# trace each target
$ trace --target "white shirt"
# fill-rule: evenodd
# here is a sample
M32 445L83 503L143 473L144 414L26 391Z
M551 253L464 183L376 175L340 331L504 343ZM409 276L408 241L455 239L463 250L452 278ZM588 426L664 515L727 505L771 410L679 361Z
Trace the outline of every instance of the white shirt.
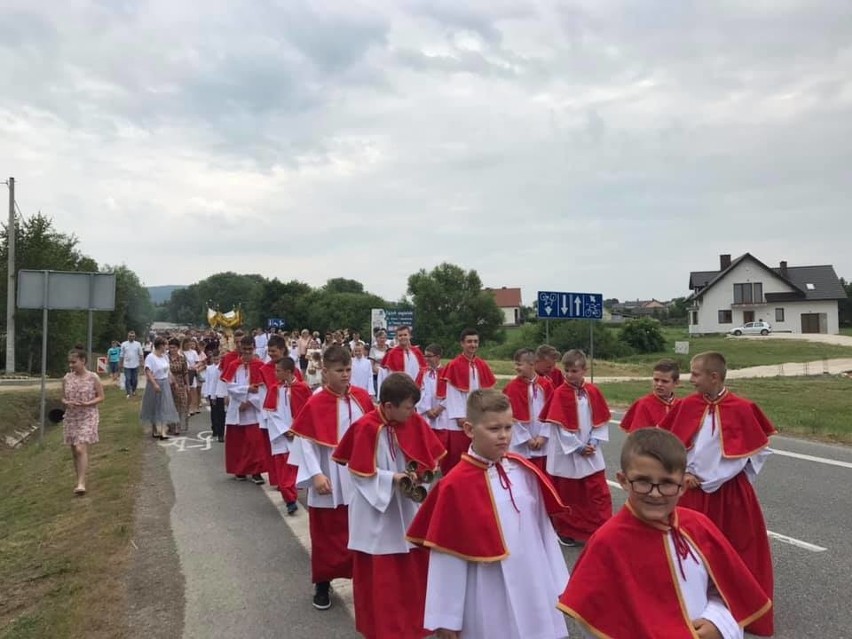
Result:
M549 424L549 437L545 448L547 456L546 469L549 474L566 478L583 478L605 469L605 461L599 445L593 454L584 458L579 451L587 445L592 437L602 442L609 440L609 425L604 425L593 430L591 409L586 394L577 397L578 407L579 430L576 434L568 431L557 424Z
M426 412L433 409L446 406L446 400L437 397L437 385L439 372L430 368L425 371L423 375L421 389L421 398L417 405L416 409L429 423L434 430L446 430L450 428L449 418L446 409L441 412L436 418L432 419L426 416Z
M528 404L530 413L530 420L527 424L515 420L510 448L514 452L528 458L547 456L547 444L536 450L529 450L529 440L541 436L548 439L550 435L550 424L542 422L538 418L545 402L544 390L533 381L527 384Z
M248 425L259 424L260 420L259 410L255 403L257 393L249 393L249 374L246 364L238 367L233 381L227 384L227 389L230 400L226 413L226 425ZM248 402L251 404L245 408L240 409L242 402Z
M126 340L121 344L120 349L121 349L120 356L123 359L123 368L138 368L142 362L144 355L141 343L135 340L133 341Z
M264 421L267 427L273 455L290 453L291 441L284 435L289 431L293 421L291 402L291 390L289 386L282 385L277 388L278 396L278 402L275 410L263 409Z
M363 357L352 357L351 385L359 387L367 391L372 396L376 396L376 390L373 381L372 364L368 358Z
M168 379L170 366L168 355L157 356L154 352L148 354L145 360L145 368L150 370L155 380L160 381Z

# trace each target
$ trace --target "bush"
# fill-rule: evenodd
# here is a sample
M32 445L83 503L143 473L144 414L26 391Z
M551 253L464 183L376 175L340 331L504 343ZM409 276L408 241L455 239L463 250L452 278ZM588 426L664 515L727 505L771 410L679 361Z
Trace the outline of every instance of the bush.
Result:
M549 343L563 353L571 349L582 349L586 354L590 354L590 323L594 338L594 358L613 360L633 354L633 349L628 345L619 341L615 332L602 323L594 321L572 320L551 321ZM545 322L537 322L539 343L546 343L545 328Z
M643 318L630 321L623 325L618 336L619 341L627 345L636 352L642 354L660 352L665 350L665 338L661 329L661 325L659 321L651 318Z

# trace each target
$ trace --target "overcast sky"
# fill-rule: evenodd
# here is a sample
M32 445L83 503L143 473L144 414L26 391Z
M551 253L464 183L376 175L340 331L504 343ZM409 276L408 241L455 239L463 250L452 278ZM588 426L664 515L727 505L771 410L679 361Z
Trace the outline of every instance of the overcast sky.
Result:
M410 0L358 1L0 0L0 176L17 178L17 200L25 216L40 210L53 218L59 231L78 234L81 249L102 264L127 264L147 285L189 284L222 270L299 279L317 287L332 277L350 277L391 300L404 295L408 274L446 261L477 270L486 286L522 286L525 304L540 290L601 292L605 297L662 299L687 294L688 271L716 269L720 253L751 253L770 265L834 264L837 274L852 279L852 24L848 0L635 1Z

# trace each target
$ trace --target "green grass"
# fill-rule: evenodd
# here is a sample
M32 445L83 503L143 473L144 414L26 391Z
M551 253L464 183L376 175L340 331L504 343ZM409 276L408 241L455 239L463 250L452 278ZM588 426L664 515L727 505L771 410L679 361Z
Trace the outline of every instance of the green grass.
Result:
M90 447L89 494L79 498L71 494L75 483L70 448L63 444L62 427L50 427L41 446L34 440L20 449L0 451L0 603L0 637L20 639L54 637L114 638L126 635L124 610L126 605L124 581L129 556L135 489L141 473L142 430L138 426L138 402L126 402L123 395L107 390L107 401L101 406L100 443ZM32 402L31 393L4 393L8 402Z
M603 360L594 360L594 373L596 377L620 377L651 376L651 368L645 365L614 362ZM506 360L487 360L489 365L495 374L512 375L516 375L513 366L513 362Z
M840 330L840 334L843 335L852 337L852 327L841 327Z
M736 369L755 366L794 362L816 361L821 359L848 358L852 357L852 347L810 342L803 340L774 340L770 338L732 338L720 336L689 337L686 329L677 329L667 328L663 331L666 338L666 352L631 356L618 361L625 363L640 364L651 366L663 356L671 357L678 360L686 370L690 356L705 351L713 350L722 352L726 358L730 369ZM674 350L674 341L688 341L690 345L690 355L675 355Z
M767 414L780 432L785 434L812 437L852 444L852 421L849 417L850 398L852 394L852 379L842 376L810 376L806 377L763 378L731 380L728 387L733 391L756 402ZM599 384L611 406L625 408L637 398L650 392L650 384L646 382L615 382ZM689 391L684 387L679 394L686 395Z

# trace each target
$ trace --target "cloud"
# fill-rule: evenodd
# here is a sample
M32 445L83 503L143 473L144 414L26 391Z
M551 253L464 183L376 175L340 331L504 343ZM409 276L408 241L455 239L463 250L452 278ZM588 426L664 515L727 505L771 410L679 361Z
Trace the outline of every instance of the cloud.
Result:
M447 261L478 270L487 286L522 286L526 302L539 290L586 290L620 298L684 296L689 271L715 267L719 253L751 252L767 263L833 263L839 275L852 276L852 260L845 241L852 229L848 211L852 96L850 31L843 2L679 2L660 12L656 5L636 2L478 0L328 3L269 0L251 4L214 0L202 12L186 3L84 1L47 5L13 0L0 27L0 148L5 149L2 170L18 179L18 201L26 214L39 210L52 215L59 229L79 235L82 249L102 263L127 263L147 284L190 283L223 269L322 283L330 277L348 277L393 300L403 295L409 274Z

